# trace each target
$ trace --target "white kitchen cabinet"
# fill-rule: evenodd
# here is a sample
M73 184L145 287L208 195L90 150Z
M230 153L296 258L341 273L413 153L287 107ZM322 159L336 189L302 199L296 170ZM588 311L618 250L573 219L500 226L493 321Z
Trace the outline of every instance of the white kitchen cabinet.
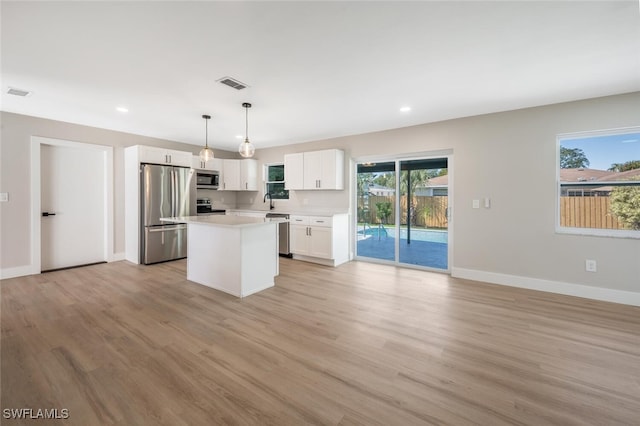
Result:
M240 160L240 182L241 190L258 191L258 164L257 160L251 159Z
M285 164L285 185L286 189L294 190L298 189L311 190L340 190L344 189L344 151L335 149L316 151L292 154L288 154L284 156Z
M290 218L290 249L292 254L305 255L309 254L310 241L309 234L309 216L298 216L292 215Z
M288 154L284 156L285 187L288 190L300 190L304 189L303 173L304 165L304 153L297 153L293 154Z
M220 159L214 158L207 161L206 162L201 160L199 155L192 155L192 163L191 168L200 170L217 171L221 171L222 165L222 160Z
M311 216L291 215L290 220L290 249L296 259L305 260L328 265L336 266L349 260L348 251L348 216L344 214L329 216Z
M192 167L192 158L193 154L190 152L167 149L155 147L138 145L137 147L139 160L142 163L146 163L168 165L187 167Z
M258 191L257 173L258 165L257 160L251 159L240 160L226 159L223 162L223 167L222 186L220 189L224 190L243 191Z

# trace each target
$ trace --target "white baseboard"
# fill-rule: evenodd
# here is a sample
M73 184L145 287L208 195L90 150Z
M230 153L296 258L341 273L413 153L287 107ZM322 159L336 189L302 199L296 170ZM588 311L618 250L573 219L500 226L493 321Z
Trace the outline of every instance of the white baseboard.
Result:
M41 272L39 270L35 271L33 265L24 265L24 266L9 268L0 269L0 279L6 279L24 276L38 274ZM125 260L125 255L124 251L119 253L114 253L108 261L109 262L113 262L118 261Z
M34 272L32 265L26 265L24 266L9 268L0 269L0 279L6 279L18 277L23 276L37 274L41 271Z
M109 262L113 262L118 261L125 260L126 256L126 253L124 252L120 252L118 253L114 253L109 261Z
M451 274L453 277L502 285L548 292L596 300L636 306L640 306L640 292L633 292L606 288L539 279L484 271L461 268L452 268Z

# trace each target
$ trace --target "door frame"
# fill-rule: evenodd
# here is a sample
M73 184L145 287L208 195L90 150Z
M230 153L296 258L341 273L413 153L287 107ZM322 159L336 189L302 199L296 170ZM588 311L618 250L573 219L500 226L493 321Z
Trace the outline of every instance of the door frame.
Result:
M352 259L375 263L387 264L406 268L445 273L450 275L454 267L453 249L454 241L454 222L453 218L454 206L454 154L453 149L442 150L412 153L391 155L383 155L356 157L351 159L351 191L352 195L350 198L351 211L357 212L357 164L369 162L395 162L397 167L401 161L411 160L418 158L447 158L449 179L448 184L448 240L447 253L448 261L446 270L402 263L397 260L399 243L399 239L396 239L395 244L396 259L392 261L381 259L370 258L357 255L357 213L352 215L351 235ZM396 197L396 212L399 212L399 201L400 197ZM396 188L398 185L400 177L400 173L396 173ZM397 216L393 221L400 221ZM396 229L399 229L397 222Z
M38 136L31 136L31 143L30 185L31 201L31 274L41 274L41 146L45 145L103 152L104 170L103 179L105 196L104 205L104 222L103 231L104 239L103 256L105 261L110 262L114 260L114 225L113 208L114 202L113 179L113 147L109 146L42 137Z

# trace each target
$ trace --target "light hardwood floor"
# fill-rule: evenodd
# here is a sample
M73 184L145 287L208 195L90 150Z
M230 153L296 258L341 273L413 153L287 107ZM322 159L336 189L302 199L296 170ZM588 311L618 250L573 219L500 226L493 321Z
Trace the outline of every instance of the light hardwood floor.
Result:
M640 308L453 279L445 275L354 261L334 269L283 258L275 287L242 300L187 281L184 260L146 267L120 262L7 280L1 282L1 408L69 409L69 419L57 422L2 420L2 424L157 425L271 424L276 425L411 425L415 424L640 425Z

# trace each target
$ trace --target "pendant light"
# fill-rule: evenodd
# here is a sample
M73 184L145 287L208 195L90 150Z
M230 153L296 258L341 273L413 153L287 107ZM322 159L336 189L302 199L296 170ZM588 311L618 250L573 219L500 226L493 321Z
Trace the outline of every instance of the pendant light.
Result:
M248 110L252 105L249 103L243 103L242 105L246 110L246 134L245 132L246 137L244 142L240 144L238 151L242 157L248 158L253 156L255 151L254 145L249 141L248 134Z
M210 160L214 158L214 154L213 149L212 149L208 147L208 120L212 117L209 115L202 115L202 118L205 119L205 147L200 151L199 155L201 160L205 162Z

